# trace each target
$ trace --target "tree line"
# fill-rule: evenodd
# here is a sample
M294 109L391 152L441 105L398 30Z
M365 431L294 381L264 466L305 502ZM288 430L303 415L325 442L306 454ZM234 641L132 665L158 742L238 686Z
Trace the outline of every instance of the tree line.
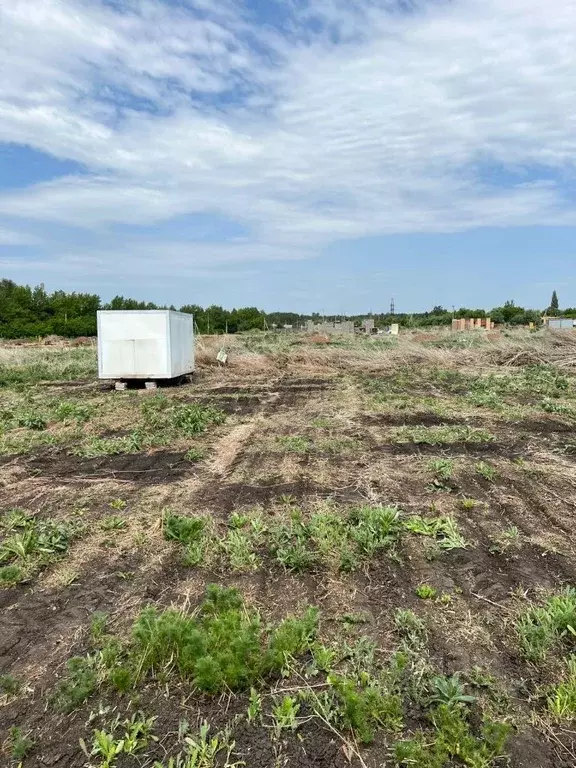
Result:
M67 337L92 336L96 335L96 313L98 309L177 309L173 306L167 307L118 296L104 304L98 295L58 290L48 294L43 285L34 287L18 285L11 280L3 279L0 283L0 337L7 339L41 337L52 335ZM307 315L291 312L265 312L255 307L248 307L229 310L215 304L206 308L193 304L181 306L180 311L193 313L198 333L234 333L256 330L270 330L287 326L298 327L310 320L316 322L346 319L360 323L365 317L373 317L377 328L397 323L404 327L412 328L450 325L452 318L490 316L496 324L526 325L531 322L538 323L543 311L518 307L512 300L491 310L461 308L451 312L441 306L435 306L430 312L412 313L374 313L346 317L322 316L318 313ZM549 314L559 314L576 318L576 308L559 310L558 299L555 292L550 306L545 311Z

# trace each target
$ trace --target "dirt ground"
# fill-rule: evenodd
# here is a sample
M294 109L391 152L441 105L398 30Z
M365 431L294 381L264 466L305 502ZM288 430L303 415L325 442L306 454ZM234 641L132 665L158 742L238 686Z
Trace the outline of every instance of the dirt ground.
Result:
M213 733L226 733L231 750L181 768L244 765L250 768L400 765L393 745L418 733L435 735L424 698L404 693L402 725L398 728L376 727L373 742L363 745L345 721L324 722L303 696L295 727L275 731L273 709L286 693L298 696L298 688L324 689L327 677L317 670L306 677L309 653L284 677L273 673L258 687L263 700L261 717L248 719L249 691L200 692L188 680L149 676L128 692L117 692L104 682L69 712L59 711L52 701L70 658L93 653L90 627L97 612L107 613L108 631L124 639L144 605L194 610L209 583L238 587L246 605L258 609L266 622L276 622L312 604L320 609L319 635L325 645L351 644L366 636L374 645L377 663L384 665L400 645L397 610L410 610L425 623L425 640L419 652L437 677L457 674L474 701L465 705L474 734L485 717L511 725L504 751L474 765L549 768L576 765L573 715L555 719L547 709L547 693L561 680L571 638L557 647L543 666L522 654L517 631L518 617L564 587L576 584L576 494L575 377L566 368L560 383L546 372L490 365L477 372L455 364L443 375L436 365L380 370L316 370L290 363L276 370L202 368L190 383L154 394L141 390L117 393L90 379L3 390L4 408L23 408L22 398L52 413L60 401L91 407L89 418L72 426L49 419L45 430L11 425L0 464L0 512L6 516L18 508L35 520L70 521L78 528L62 555L39 561L22 582L0 587L0 674L18 680L18 691L0 692L0 736L5 765L42 766L166 766L182 747L182 720L195 732L207 720ZM234 515L257 515L266 521L327 508L345 511L363 507L396 506L402 519L447 517L456 522L462 545L444 549L429 537L404 531L391 550L379 550L348 572L319 563L301 571L285 566L261 540L250 563L234 567L220 554L194 565L184 564L181 545L164 537L163 521L168 514L209 518L213 552L228 537ZM126 453L93 455L99 440L121 439L130 433L145 401L159 396L172 404L198 404L216 409L227 417L193 438L181 437ZM112 732L115 718L127 719L137 712L155 718L153 738L135 755L120 753L109 763L91 750L95 728ZM31 742L22 759L14 755L14 727ZM435 589L433 600L417 596L422 584ZM471 765L453 754L443 765ZM200 450L199 457L189 460L190 447ZM476 384L478 377L491 382L485 389ZM520 384L501 386L502 376Z

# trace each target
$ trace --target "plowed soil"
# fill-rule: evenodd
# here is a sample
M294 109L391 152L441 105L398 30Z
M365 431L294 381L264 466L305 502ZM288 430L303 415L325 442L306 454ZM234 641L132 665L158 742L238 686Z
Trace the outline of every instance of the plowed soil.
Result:
M26 582L0 589L0 672L22 682L17 695L0 694L0 742L4 742L4 765L18 765L10 756L9 728L16 726L34 742L22 766L73 768L104 765L100 756L86 757L79 740L91 747L92 731L139 711L155 718L156 740L135 757L120 755L112 766L166 766L179 747L178 723L185 719L194 730L206 719L214 732L227 727L235 747L229 762L249 768L343 768L347 766L394 766L393 746L399 735L379 729L373 744L359 747L348 732L331 729L302 705L299 728L274 736L270 717L272 692L291 689L295 683L277 678L266 682L263 724L246 721L248 693L202 694L182 682L150 683L123 697L103 688L67 715L57 711L50 701L69 657L89 652L89 629L94 612L105 612L114 631L123 637L144 605L196 607L209 583L238 586L247 603L272 620L297 611L306 602L321 608L321 628L327 641L336 637L347 616L359 617L353 631L373 638L384 660L396 644L394 616L397 609L411 609L427 623L429 655L439 675L467 674L481 667L506 691L508 704L499 717L513 725L504 758L492 764L521 768L561 768L576 765L576 747L570 722L551 722L538 687L552 681L522 657L515 628L516 617L547 594L576 583L576 423L572 416L544 413L517 400L524 413L476 408L465 401L465 387L435 393L447 410L427 410L418 404L404 411L371 396L361 377L288 372L269 380L248 374L227 382L225 370L165 392L180 403L199 403L221 409L228 419L201 436L204 458L190 462L184 448L167 446L134 453L86 458L72 454L69 443L1 457L0 466L0 513L19 507L39 519L80 520L83 529L62 558L37 570ZM266 517L287 506L306 511L326 502L345 508L368 504L396 505L404 517L446 515L455 519L467 546L447 551L432 551L426 537L403 536L393 557L381 552L353 573L290 572L264 550L257 571L235 571L221 564L184 566L177 546L162 537L162 517L167 513L210 516L221 539L227 534L231 514L258 510ZM435 444L394 441L397 428L465 426L489 430L494 439L484 443L449 440ZM68 385L67 398L116 398L119 394L80 382ZM431 726L421 708L405 711L404 738ZM451 480L436 485L430 461L449 458L453 463ZM449 596L444 604L418 598L414 589L426 583ZM125 522L121 529L106 529L103 523L114 514ZM477 465L488 463L495 473L487 479ZM304 439L293 451L285 436ZM139 403L151 395L144 391L133 393ZM132 429L119 415L118 431ZM361 758L346 748L347 740L358 748ZM467 690L482 701L482 692L472 686ZM462 499L475 499L475 506L464 507ZM471 722L480 722L481 712L475 709ZM224 766L219 756L212 765Z

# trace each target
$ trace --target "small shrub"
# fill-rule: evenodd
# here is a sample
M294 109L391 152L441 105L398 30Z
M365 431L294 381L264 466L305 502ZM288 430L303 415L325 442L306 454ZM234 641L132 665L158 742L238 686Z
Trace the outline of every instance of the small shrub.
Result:
M461 508L467 511L470 511L476 507L478 503L475 499L469 498L463 498L460 502Z

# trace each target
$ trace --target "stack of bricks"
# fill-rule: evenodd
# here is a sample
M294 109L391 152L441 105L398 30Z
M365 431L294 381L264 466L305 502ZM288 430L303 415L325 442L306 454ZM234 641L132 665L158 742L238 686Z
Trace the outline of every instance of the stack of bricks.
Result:
M491 330L494 326L489 317L487 318L456 318L452 320L452 331L463 331L476 329Z

